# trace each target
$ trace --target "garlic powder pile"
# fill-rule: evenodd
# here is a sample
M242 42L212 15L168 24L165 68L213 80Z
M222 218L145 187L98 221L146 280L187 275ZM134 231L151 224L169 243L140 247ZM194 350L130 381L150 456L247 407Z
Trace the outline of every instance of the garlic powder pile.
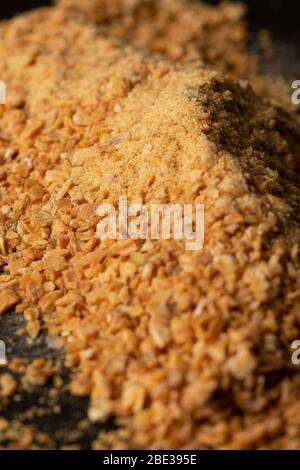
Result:
M242 44L246 37L240 7L226 6L215 8L178 1L148 2L101 1L81 2L63 0L55 7L37 10L0 25L0 76L8 85L8 103L0 112L0 315L14 308L27 319L26 332L34 341L43 330L63 344L66 364L72 370L71 394L90 397L88 420L99 425L99 435L93 444L93 449L300 449L300 374L291 361L291 343L299 338L300 288L299 278L300 135L298 119L256 95L244 78L253 65ZM116 205L119 197L126 195L131 202L141 202L148 206L155 203L197 203L205 205L205 245L202 251L186 251L178 240L98 240L96 208L104 202ZM194 17L194 29L189 27L182 36L176 34L175 24L190 24ZM113 418L118 427L109 433L100 432L101 426ZM232 27L229 43L219 39Z

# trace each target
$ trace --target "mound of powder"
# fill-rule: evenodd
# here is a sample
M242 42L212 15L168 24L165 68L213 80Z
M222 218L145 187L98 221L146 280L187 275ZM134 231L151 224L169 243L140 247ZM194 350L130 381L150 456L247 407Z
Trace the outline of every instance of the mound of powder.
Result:
M257 56L248 52L249 34L245 18L247 9L244 3L221 3L217 8L197 0L57 0L59 4L67 14L86 22L96 24L102 36L116 40L122 45L130 45L145 54L162 58L166 58L174 63L181 63L185 64L201 60L206 65L235 77L248 79L257 94L272 104L292 113L296 111L297 107L291 103L290 92L290 82L279 76L265 76L261 74Z
M72 394L90 397L89 419L100 425L113 417L120 428L110 433L99 433L94 449L261 449L298 449L300 445L300 374L291 361L291 343L299 337L299 268L300 133L297 119L263 102L247 84L196 64L174 65L172 61L152 59L103 37L100 27L65 6L38 10L0 26L0 76L9 86L8 103L1 113L0 156L0 277L0 314L14 306L27 319L27 332L34 340L43 328L64 343L67 365L73 369ZM186 251L181 240L99 240L96 234L98 205L105 202L117 206L119 196L127 196L130 202L157 203L196 203L205 204L205 244L202 251Z
M84 15L87 21L91 21L99 25L102 36L117 39L138 49L144 53L166 57L172 61L185 63L200 60L220 70L248 77L254 74L256 67L256 60L247 53L248 32L244 18L246 7L241 4L222 4L217 8L201 2L186 0L97 0L58 0L59 5L69 13L76 17Z

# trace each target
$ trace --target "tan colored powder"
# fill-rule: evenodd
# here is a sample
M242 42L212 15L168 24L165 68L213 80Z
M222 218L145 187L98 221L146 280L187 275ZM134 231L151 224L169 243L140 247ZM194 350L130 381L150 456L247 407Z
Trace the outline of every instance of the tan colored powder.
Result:
M102 36L116 40L122 45L130 45L145 54L162 58L166 58L174 63L181 63L185 64L197 61L201 61L212 68L239 78L247 79L255 90L262 98L270 101L273 105L282 107L289 112L295 112L297 107L291 103L290 94L290 83L281 77L268 77L260 74L258 61L255 55L248 52L249 33L245 19L247 9L244 3L221 3L217 8L195 0L59 0L58 2L68 14L78 19L84 17L86 21L96 23ZM260 36L265 39L261 46L266 47L266 36L270 47L270 39L266 31Z
M200 60L217 68L217 69L249 78L256 71L256 61L246 51L248 37L246 24L243 19L246 9L244 5L224 3L217 8L201 2L186 0L94 0L90 1L82 0L59 0L58 2L66 11L75 16L78 12L99 25L101 34L107 37L117 39L122 43L129 44L145 53L166 57L175 62L188 62Z
M0 224L1 256L5 275L0 277L1 292L18 292L17 311L25 314L28 333L34 337L38 327L63 340L67 365L73 368L72 394L90 397L89 420L100 423L114 417L121 429L98 436L94 449L296 449L300 447L300 375L291 362L290 344L299 337L299 196L299 121L259 99L248 84L210 70L198 63L181 65L143 55L103 37L103 31L86 16L65 6L35 11L0 26L0 77L9 84L8 103L1 117L0 156ZM203 251L187 252L180 241L101 241L96 237L97 207L102 201L117 204L118 198L125 195L134 203L205 203L206 215L206 239Z

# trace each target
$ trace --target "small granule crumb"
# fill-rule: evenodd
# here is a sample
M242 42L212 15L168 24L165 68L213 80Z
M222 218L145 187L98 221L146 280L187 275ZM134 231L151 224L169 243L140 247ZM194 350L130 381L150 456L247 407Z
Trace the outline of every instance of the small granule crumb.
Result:
M13 290L9 289L4 289L0 294L0 315L4 313L13 307L18 301L18 297L16 293Z
M51 375L52 377L54 370L51 361L47 361L41 358L42 359L35 359L31 364L26 367L25 372L23 377L24 383L34 386L44 386L48 380Z
M17 383L14 377L9 373L5 373L5 374L0 375L0 397L4 398L8 398L14 395L17 389Z

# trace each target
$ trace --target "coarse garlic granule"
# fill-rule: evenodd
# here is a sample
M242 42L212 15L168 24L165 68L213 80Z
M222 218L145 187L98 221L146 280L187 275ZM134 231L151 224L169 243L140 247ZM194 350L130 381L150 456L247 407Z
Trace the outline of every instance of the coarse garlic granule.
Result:
M34 339L42 328L64 343L67 365L73 369L72 394L90 397L89 419L100 424L114 417L120 429L98 435L94 449L300 449L300 374L291 362L290 344L299 337L300 308L299 245L300 172L299 121L255 95L248 83L211 70L197 61L179 65L166 58L157 59L103 36L102 28L85 12L64 1L54 8L40 9L0 25L0 76L8 85L8 104L0 112L0 262L4 275L0 277L0 314L17 304L17 311L25 315L28 332ZM203 251L187 252L180 241L102 241L96 237L97 207L102 201L114 204L125 194L131 202L156 203L198 203L206 205L205 245ZM108 15L118 15L120 2L92 2L98 13L100 4L117 8ZM218 10L209 10L217 19Z

